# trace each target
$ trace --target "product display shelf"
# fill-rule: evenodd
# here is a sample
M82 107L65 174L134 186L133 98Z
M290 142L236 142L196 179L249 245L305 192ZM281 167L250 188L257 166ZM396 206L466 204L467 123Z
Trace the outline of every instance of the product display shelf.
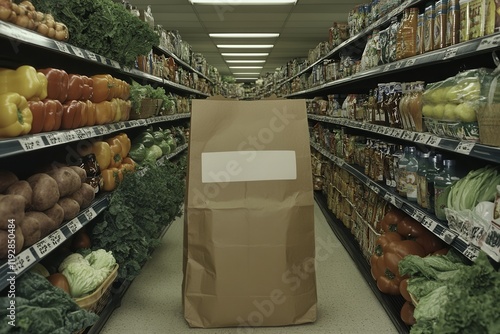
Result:
M403 323L399 315L402 305L403 307L404 299L400 296L393 296L382 293L376 286L376 281L372 278L370 266L366 259L364 258L361 250L357 242L349 229L344 226L334 215L328 208L325 196L320 192L316 191L314 195L316 202L324 215L326 220L331 228L352 259L354 263L372 291L388 315L398 332L399 333L404 334L409 333L409 327Z
M65 223L59 228L48 235L31 246L25 249L15 257L15 261L5 262L0 266L0 290L3 290L8 284L7 278L11 275L19 276L27 271L38 262L45 257L69 238L95 218L99 214L106 209L109 204L109 194L104 194L93 201L89 207L83 210L73 219Z
M285 97L298 97L302 95L307 95L348 85L351 86L369 79L388 77L396 73L406 71L407 73L417 68L434 65L439 65L448 62L490 53L499 49L500 43L500 33L496 33L484 37L464 42L448 47L397 61L387 64L382 65L354 74L351 76L343 78L312 87L304 90L286 95ZM414 75L422 75L415 71ZM477 68L482 64L476 64ZM494 62L495 55L492 59Z
M309 119L351 128L389 137L429 146L435 147L441 150L448 151L496 163L500 163L500 148L481 144L473 141L462 141L448 138L444 138L425 132L417 132L373 124L342 118L338 118L312 114L308 114Z
M164 115L145 119L131 120L127 121L74 129L57 131L35 134L31 134L14 138L0 139L0 158L31 151L44 149L52 146L65 144L85 139L94 138L129 129L157 123L191 118L189 113L180 113L182 114Z
M419 222L436 236L459 251L470 260L474 261L478 256L480 249L474 245L470 244L447 227L445 222L439 220L433 215L424 210L414 203L400 196L386 186L373 181L357 168L347 163L342 159L335 156L321 147L316 143L311 142L312 147L338 166L347 171L378 195L382 197L393 205L406 213Z
M165 49L161 47L154 47L153 50L158 50L158 51L167 55L171 57L179 64L183 67L189 70L206 79L209 83L214 84L213 80L201 72L194 68L179 57L176 54L169 50Z

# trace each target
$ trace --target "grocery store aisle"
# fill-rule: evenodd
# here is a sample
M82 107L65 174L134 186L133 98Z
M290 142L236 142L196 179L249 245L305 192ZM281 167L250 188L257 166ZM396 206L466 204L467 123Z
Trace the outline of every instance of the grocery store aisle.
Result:
M321 249L322 255L317 267L318 309L318 318L316 323L298 326L255 328L251 333L289 334L298 333L373 334L386 334L397 333L397 331L366 283L359 273L351 259L329 227L320 209L315 205L315 216L317 248ZM116 309L101 332L103 334L143 333L147 334L182 333L196 332L195 328L191 330L183 318L181 297L182 267L183 219L177 219L165 235L160 246L155 250L153 257L144 267L140 275L136 278L123 298L121 307ZM237 332L236 328L224 328L220 329L202 329L203 333L224 334Z

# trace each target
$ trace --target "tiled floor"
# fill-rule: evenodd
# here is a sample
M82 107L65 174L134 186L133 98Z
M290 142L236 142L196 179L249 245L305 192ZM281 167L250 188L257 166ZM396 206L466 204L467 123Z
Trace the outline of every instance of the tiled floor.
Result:
M275 327L244 329L244 333L292 334L305 333L366 334L386 334L397 333L396 329L350 258L329 227L320 209L316 205L315 216L317 245L327 245L328 256L322 256L322 261L317 261L318 318L315 323L301 326ZM123 298L121 307L116 309L101 332L102 334L135 333L153 334L201 332L209 334L239 333L236 328L208 329L190 329L183 317L181 293L182 274L183 220L178 218L170 228L164 237L161 244L155 251L152 258L144 267L140 275L136 278Z

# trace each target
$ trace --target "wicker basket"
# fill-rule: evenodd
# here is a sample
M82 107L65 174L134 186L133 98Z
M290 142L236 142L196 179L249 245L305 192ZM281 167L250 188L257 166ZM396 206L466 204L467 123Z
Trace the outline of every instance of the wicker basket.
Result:
M500 104L491 104L479 112L478 113L479 135L481 145L482 144L500 147L500 135L497 133L500 128Z
M130 118L128 118L132 120L137 119L143 119L148 118L154 116L158 114L162 104L163 100L159 99L142 99L141 102L141 107L139 112L135 111L137 110L132 110L130 114Z

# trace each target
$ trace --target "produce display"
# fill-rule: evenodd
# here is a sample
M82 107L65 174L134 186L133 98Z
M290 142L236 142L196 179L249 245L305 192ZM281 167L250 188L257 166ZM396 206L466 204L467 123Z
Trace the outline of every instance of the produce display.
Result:
M414 255L409 255L399 262L399 273L403 276L409 276L407 283L407 290L414 298L415 303L411 308L413 312L409 315L416 321L410 329L410 334L427 333L498 333L500 326L497 303L500 297L500 273L491 265L486 254L482 252L473 264L465 264L457 254L451 251L446 255L435 255L422 258Z
M0 3L0 20L12 23L23 28L35 31L43 36L61 41L68 41L69 37L69 32L68 28L64 23L56 21L50 12L50 11L43 12L36 9L32 2L28 1L23 1L18 4L13 2L10 0L2 0Z
M173 128L163 130L160 128L156 130L149 128L138 135L132 142L132 146L129 153L130 157L139 164L143 165L154 162L163 156L175 151L176 147L186 143L186 140L184 132L181 128Z

